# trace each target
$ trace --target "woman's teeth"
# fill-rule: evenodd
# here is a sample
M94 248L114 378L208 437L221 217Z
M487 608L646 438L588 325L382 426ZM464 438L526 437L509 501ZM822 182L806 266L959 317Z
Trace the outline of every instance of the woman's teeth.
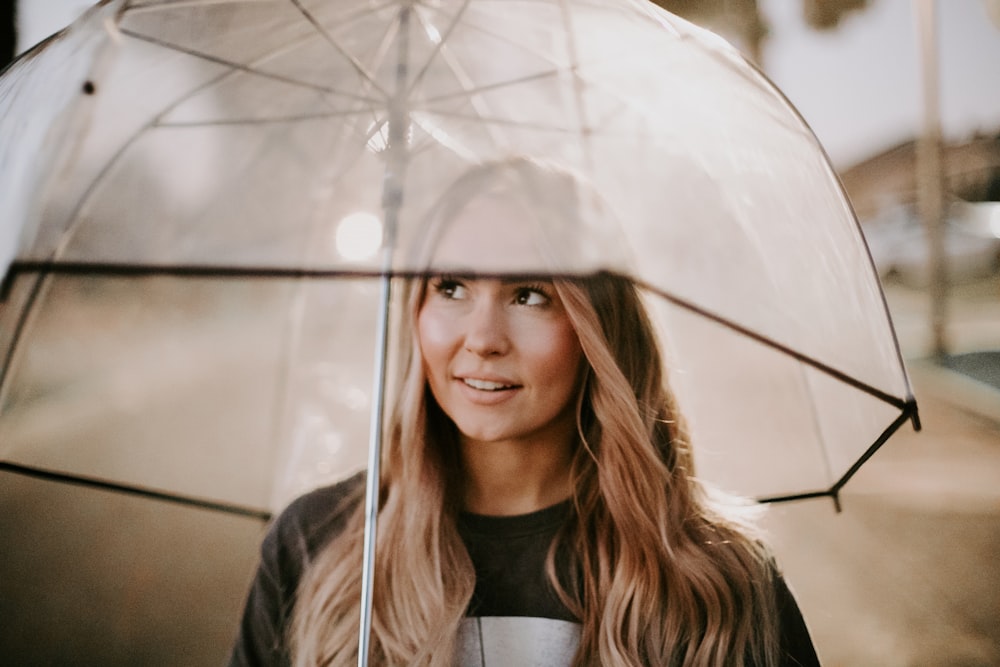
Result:
M464 378L463 382L467 385L478 390L493 391L510 388L512 386L495 382L483 380Z

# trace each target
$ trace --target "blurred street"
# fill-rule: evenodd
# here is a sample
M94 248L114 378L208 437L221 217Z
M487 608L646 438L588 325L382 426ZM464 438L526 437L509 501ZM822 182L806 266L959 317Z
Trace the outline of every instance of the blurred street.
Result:
M1000 560L995 556L1000 548L1000 391L956 372L946 371L926 360L930 341L927 293L887 284L886 291L919 403L923 430L916 434L907 424L850 480L842 496L843 512L837 515L830 501L816 501L773 507L767 521L780 561L802 607L824 666L1000 666ZM954 288L949 306L949 353L1000 349L1000 281L995 278Z

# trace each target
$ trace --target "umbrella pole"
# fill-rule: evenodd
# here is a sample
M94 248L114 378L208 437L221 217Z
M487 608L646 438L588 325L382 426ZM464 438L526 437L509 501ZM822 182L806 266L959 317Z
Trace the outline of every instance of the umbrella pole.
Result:
M359 633L358 667L367 667L369 650L372 615L372 584L374 576L375 548L379 502L380 466L383 430L382 426L385 398L386 360L388 349L388 328L391 293L391 277L384 272L380 281L380 309L376 335L374 382L372 395L373 407L371 412L370 437L365 500L365 522L363 548L363 567L361 587L361 617ZM391 260L391 247L386 247L384 263L388 264Z
M408 3L402 3L399 14L398 60L396 70L396 90L390 101L388 119L388 143L386 151L387 170L385 176L382 202L384 214L380 307L376 336L374 382L372 396L369 455L366 481L365 518L361 591L361 615L359 632L358 667L368 667L372 618L372 590L374 577L380 483L380 468L383 433L383 420L391 295L392 260L403 197L403 181L408 155L407 137L408 119L406 102L408 70L410 7Z

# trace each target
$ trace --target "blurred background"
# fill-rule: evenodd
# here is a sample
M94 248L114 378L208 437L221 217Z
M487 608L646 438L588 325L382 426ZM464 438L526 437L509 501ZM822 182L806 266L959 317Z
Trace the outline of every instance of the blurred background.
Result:
M825 665L1000 665L1000 478L1000 84L1000 0L661 0L660 5L724 36L757 63L799 110L825 146L855 206L879 272L920 404L923 432L903 428L846 486L839 515L828 500L773 507L766 519L781 562L797 594ZM50 546L53 557L44 587L31 577L33 563L8 550L0 581L0 658L14 656L16 664L61 664L72 655L74 664L219 665L227 655L264 528L261 520L172 507L68 485L53 493L51 483L0 472L0 535ZM90 4L77 0L0 0L0 65L73 20ZM101 578L78 561L80 552L101 564ZM8 606L3 600L34 600L29 609ZM112 620L102 610L123 610ZM175 544L187 544L180 559Z

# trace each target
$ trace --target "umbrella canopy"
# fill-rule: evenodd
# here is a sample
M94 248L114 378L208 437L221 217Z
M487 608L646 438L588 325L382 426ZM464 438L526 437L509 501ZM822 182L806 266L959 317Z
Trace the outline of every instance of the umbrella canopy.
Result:
M380 309L377 277L447 269L576 275L604 271L627 276L644 287L670 353L670 373L692 425L700 473L730 490L767 500L836 493L864 459L916 410L874 267L848 201L817 139L778 90L726 43L642 1L540 1L107 0L65 31L14 64L0 80L0 194L6 214L0 233L0 268L7 272L0 314L0 458L7 469L105 483L263 516L300 492L363 467L372 405L373 334ZM551 252L503 254L452 265L435 265L433 224L443 195L475 167L520 157L541 160L578 182L571 205L540 190L524 201Z
M229 553L257 540L244 515L264 519L295 495L365 467L370 434L378 429L387 278L443 271L577 275L610 272L640 283L670 354L668 372L692 426L699 474L732 491L770 500L836 494L851 475L916 410L878 281L859 227L824 152L797 113L768 81L723 41L643 2L628 0L104 0L67 30L15 62L0 78L0 276L0 475L0 516L8 536L2 604L47 638L71 612L46 592L55 582L102 609L115 638L62 640L76 661L195 663L191 647L165 638L228 634L215 605L193 604L221 579L196 567L207 559L177 556L182 541L206 553ZM470 230L457 225L453 208L485 192L502 192L516 219L478 218ZM28 641L0 634L5 654L58 663L60 641ZM136 600L152 601L142 623L174 652L134 636ZM229 556L222 562L238 593L223 596L235 616L243 589ZM122 535L132 536L95 550L93 535ZM164 590L179 592L173 616Z

